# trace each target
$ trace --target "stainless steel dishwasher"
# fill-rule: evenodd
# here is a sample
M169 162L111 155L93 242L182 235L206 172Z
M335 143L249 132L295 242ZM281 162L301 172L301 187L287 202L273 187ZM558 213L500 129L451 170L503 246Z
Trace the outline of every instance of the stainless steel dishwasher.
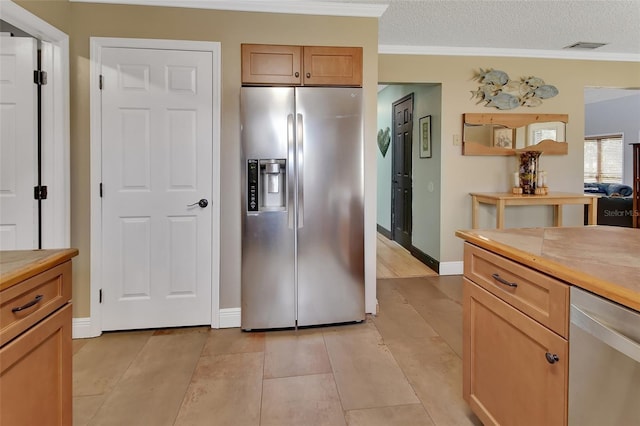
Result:
M617 426L640 425L640 313L580 289L571 287L571 298L569 349L569 426Z

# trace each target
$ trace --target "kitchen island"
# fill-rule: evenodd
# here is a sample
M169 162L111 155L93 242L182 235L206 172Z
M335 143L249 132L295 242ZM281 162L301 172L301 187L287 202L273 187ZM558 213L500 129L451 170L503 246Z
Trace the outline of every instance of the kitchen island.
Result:
M549 228L526 228L499 230L457 230L456 235L469 243L485 249L584 289L633 309L640 311L640 230L619 227L597 226Z
M459 230L456 235L465 240L463 302L463 396L484 424L530 424L569 425L569 398L570 296L572 289L580 288L635 311L640 311L640 230L616 227L587 226L583 227L506 229L500 230Z
M78 249L54 249L50 250L32 250L0 251L0 381L0 425L72 425L72 389L71 296L72 290L71 259L78 254Z

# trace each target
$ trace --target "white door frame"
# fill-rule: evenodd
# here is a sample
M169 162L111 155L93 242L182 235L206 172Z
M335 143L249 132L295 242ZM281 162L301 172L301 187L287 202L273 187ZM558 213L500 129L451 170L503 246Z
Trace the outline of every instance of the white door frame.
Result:
M211 261L212 281L211 285L212 309L211 328L219 328L219 284L220 268L219 264L220 230L220 133L221 97L220 93L221 79L221 51L219 42L115 38L90 37L90 144L91 158L90 162L91 176L90 180L91 188L91 250L90 273L91 278L90 291L90 334L82 337L99 336L102 332L102 315L99 294L102 284L102 208L99 187L102 180L101 130L101 96L99 86L99 79L101 67L101 52L103 48L139 48L205 51L212 53L214 82L213 87L212 142L213 146L212 173L213 182L210 206L212 210L212 257Z
M47 43L43 48L43 64L48 72L48 83L42 87L42 130L43 156L42 171L43 184L48 186L49 198L42 203L43 213L43 248L70 247L70 178L69 71L69 36L11 1L3 0L0 3L0 16L5 21L38 39Z

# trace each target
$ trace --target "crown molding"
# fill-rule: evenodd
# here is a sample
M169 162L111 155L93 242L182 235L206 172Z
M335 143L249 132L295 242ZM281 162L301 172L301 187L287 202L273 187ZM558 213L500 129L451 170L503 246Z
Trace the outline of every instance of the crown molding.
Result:
M278 0L274 1L268 0L70 0L71 2L84 3L100 3L115 4L172 7L240 11L316 15L363 17L371 17L380 18L387 8L388 4L373 4L355 3L307 1Z
M464 47L424 46L380 45L378 46L378 54L432 55L453 56L482 56L505 57L538 58L576 60L607 61L634 62L640 62L640 54L628 54L616 53L571 51L565 50L510 49L488 48Z
M47 22L34 15L12 1L0 0L0 17L5 21L14 26L19 28L34 37L47 41L60 41L68 39L68 35Z

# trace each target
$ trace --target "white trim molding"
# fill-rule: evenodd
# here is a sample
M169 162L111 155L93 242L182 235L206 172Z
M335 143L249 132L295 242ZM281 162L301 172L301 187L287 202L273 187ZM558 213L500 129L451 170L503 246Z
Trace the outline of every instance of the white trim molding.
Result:
M224 309L219 309L219 328L234 328L241 327L241 308L228 308Z
M440 262L439 267L439 275L443 276L452 275L463 275L463 261L455 261L453 262Z
M417 46L395 45L379 45L378 50L378 54L419 55L444 56L468 56L501 57L539 58L552 59L581 60L606 61L640 62L640 55L636 54L632 54L572 51L566 50L545 50L523 49L484 48L476 47L458 47L436 46Z
M240 312L240 308L228 308L226 309L220 309L220 319L218 325L220 326L217 328L231 328L240 327L241 317Z
M319 15L362 17L381 17L387 8L388 4L373 4L342 2L301 1L281 0L268 1L260 0L70 0L71 2L86 3L96 3L119 4L151 6L173 7L255 12Z
M42 42L43 58L43 68L48 74L48 84L43 86L42 113L43 137L43 162L42 166L43 182L48 188L49 195L47 203L43 203L43 248L51 248L70 247L70 131L69 82L69 36L11 1L3 0L0 3L0 17L6 22L22 30Z
M72 338L75 339L89 338L98 337L101 333L96 334L93 327L91 325L91 317L85 317L83 318L72 318Z

